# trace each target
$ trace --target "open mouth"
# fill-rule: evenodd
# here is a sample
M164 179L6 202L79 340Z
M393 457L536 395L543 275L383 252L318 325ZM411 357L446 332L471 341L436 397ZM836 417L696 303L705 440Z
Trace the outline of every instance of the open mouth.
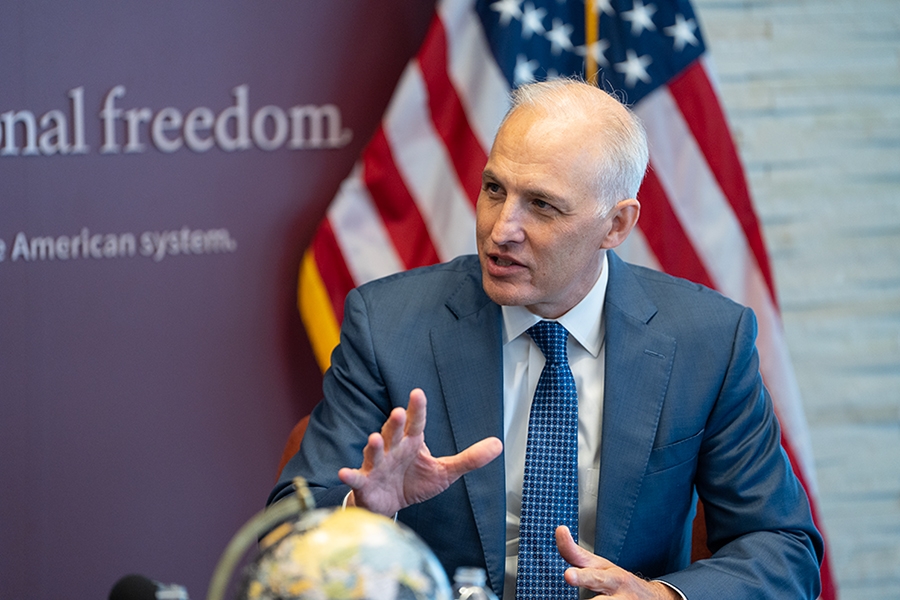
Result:
M524 268L523 264L512 259L506 256L494 254L488 255L489 262L500 270L520 268Z
M506 267L511 266L515 264L519 264L510 260L495 256L492 256L491 259L495 264L502 267Z

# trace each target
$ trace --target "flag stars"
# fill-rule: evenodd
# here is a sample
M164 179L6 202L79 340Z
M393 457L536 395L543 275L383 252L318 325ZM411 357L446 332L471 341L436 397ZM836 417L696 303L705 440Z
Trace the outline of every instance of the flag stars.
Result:
M539 68L540 64L538 60L530 60L523 54L518 54L516 60L516 65L514 71L514 79L516 85L531 82L535 80L535 71Z
M565 56L566 64L603 67L606 77L623 89L633 90L638 87L647 92L639 83L652 87L657 76L663 78L670 65L664 60L657 64L656 52L664 47L671 48L669 54L677 54L683 58L691 55L691 47L702 49L698 23L693 15L675 12L671 17L665 10L661 13L656 0L633 0L630 10L621 12L611 0L581 0L602 20L617 21L616 27L630 28L633 44L647 32L654 32L645 41L650 42L650 37L654 38L652 47L614 48L613 40L600 38L589 43L576 34L576 26L565 19L556 16L557 9L550 0L489 0L485 5L491 14L493 22L501 27L511 27L510 33L519 40L514 64L510 76L514 87L541 79L552 79L568 72L558 71L560 64L557 58ZM668 39L672 39L672 46L668 46Z
M518 20L522 18L522 12L520 6L522 0L499 0L491 4L491 9L500 14L499 18L501 26L507 26L511 21L514 18Z
M615 16L615 11L611 4L611 0L585 0L593 3L595 14L600 14L601 11L606 14L610 16Z
M668 35L673 38L674 46L674 51L681 52L687 44L694 46L699 46L699 41L694 32L697 30L697 25L694 19L685 19L682 14L677 14L675 24L671 26L664 28L664 32Z
M559 19L553 19L553 27L546 35L547 40L551 42L551 52L557 57L563 50L572 51L574 50L570 37L574 30L573 26L564 22Z
M635 0L632 10L623 12L622 19L631 23L631 34L638 37L644 30L656 31L656 27L652 20L652 16L657 10L655 6L651 4L645 6L641 0Z
M645 83L651 83L651 78L646 69L652 62L652 58L648 55L638 57L636 53L632 48L626 51L626 61L614 65L614 69L625 75L625 83L627 87L634 87L639 80Z
M535 32L542 36L546 31L542 21L547 14L546 8L535 8L532 2L525 3L525 9L522 15L522 37L529 40Z
M604 54L610 47L610 42L604 39L601 39L592 43L588 46L578 46L575 50L578 55L583 57L589 55L590 55L597 64L604 67L610 67L609 62Z

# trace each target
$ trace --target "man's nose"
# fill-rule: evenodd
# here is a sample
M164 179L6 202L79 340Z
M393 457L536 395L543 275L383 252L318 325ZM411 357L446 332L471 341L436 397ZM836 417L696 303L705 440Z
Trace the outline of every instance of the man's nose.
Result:
M523 217L522 210L520 203L513 198L507 198L500 208L497 218L492 229L492 241L499 245L511 243L516 243L524 241Z

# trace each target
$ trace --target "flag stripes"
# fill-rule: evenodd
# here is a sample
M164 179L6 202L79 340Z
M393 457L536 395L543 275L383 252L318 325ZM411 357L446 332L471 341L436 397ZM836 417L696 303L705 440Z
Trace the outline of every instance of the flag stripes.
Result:
M417 59L410 63L399 81L397 90L388 108L384 122L385 131L403 182L415 200L441 260L445 260L474 251L474 205L461 186L449 149L445 146L436 129L428 109L427 91Z
M438 17L445 29L448 51L448 74L463 107L471 130L485 152L490 148L494 135L507 108L506 98L510 90L509 85L496 63L490 59L491 52L479 19L472 9L471 2L444 2L438 4Z
M759 225L743 172L725 117L713 86L704 66L705 60L701 58L672 80L668 86L694 138L700 145L703 155L725 196L732 206L739 220L774 301L776 297L774 283Z
M365 186L375 200L374 204L384 225L390 239L405 269L439 262L439 257L414 199L405 186L393 158L389 144L385 136L383 128L378 128L362 155L363 179Z
M652 162L640 189L641 213L638 226L643 233L650 252L654 255L656 262L655 266L668 273L685 278L709 287L715 287L683 228L669 201L667 196L660 183ZM632 261L640 264L638 258L631 256L624 247L622 255Z
M651 145L651 164L668 201L696 253L713 283L712 287L737 300L746 297L744 280L751 260L742 230L732 207L715 180L697 142L690 133L667 87L661 87L650 94L634 109L645 125Z
M384 224L378 217L378 210L374 200L365 186L361 164L344 183L328 212L326 221L333 234L338 250L332 257L322 257L336 267L343 263L351 276L351 285L344 294L362 281L368 281L403 269L403 262L390 240L390 236ZM341 276L341 286L348 284L346 280ZM343 296L339 299L343 308Z
M487 155L483 146L479 143L470 127L461 102L451 82L446 69L447 63L447 52L445 31L440 19L433 20L419 57L423 78L427 89L428 105L436 129L452 160L457 176L466 195L474 203L481 185L481 171L487 159Z

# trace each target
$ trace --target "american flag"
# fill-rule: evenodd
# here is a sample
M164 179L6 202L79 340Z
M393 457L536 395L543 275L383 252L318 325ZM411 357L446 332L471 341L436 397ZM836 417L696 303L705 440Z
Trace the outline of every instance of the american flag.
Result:
M672 0L440 0L422 47L404 70L379 127L332 202L302 262L297 302L319 365L325 370L338 339L344 299L351 288L385 275L475 252L474 210L481 175L494 134L507 108L509 90L525 82L563 76L591 77L596 66L597 84L632 106L647 128L650 147L650 168L639 194L642 210L638 228L618 252L623 258L707 285L754 309L758 317L761 369L783 429L783 444L815 507L813 458L801 400L787 351L769 261L741 165L711 78L703 40L690 2ZM823 599L833 600L836 594L827 559L822 571Z

